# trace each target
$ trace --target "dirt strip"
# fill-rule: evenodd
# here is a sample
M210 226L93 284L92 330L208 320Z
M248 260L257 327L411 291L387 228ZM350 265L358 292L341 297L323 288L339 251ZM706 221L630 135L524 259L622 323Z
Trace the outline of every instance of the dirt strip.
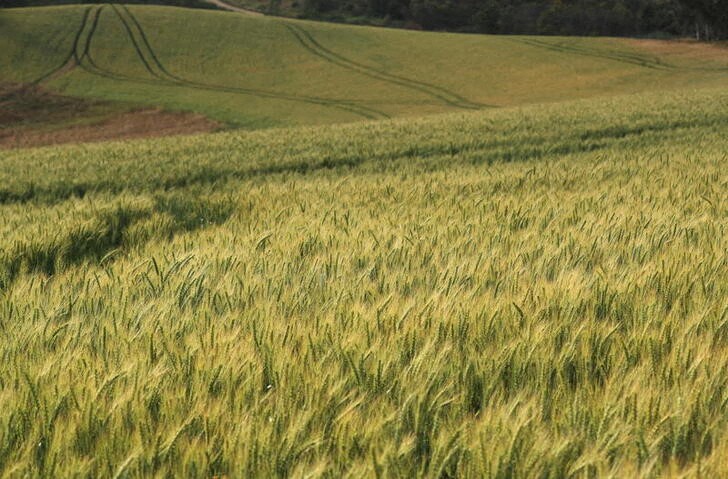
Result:
M199 114L167 111L157 108L130 108L124 105L76 98L57 94L32 85L0 85L0 149L31 147L68 143L78 143L199 133L221 130L224 126Z
M6 149L45 146L68 143L82 143L191 134L209 132L218 129L219 125L200 115L188 113L174 113L154 109L133 111L114 115L97 123L85 125L76 125L58 128L36 128L28 126L0 129L0 149Z
M260 12L228 4L220 0L202 0L208 3L216 6L219 8L230 11L246 14L254 16L264 16L264 14Z

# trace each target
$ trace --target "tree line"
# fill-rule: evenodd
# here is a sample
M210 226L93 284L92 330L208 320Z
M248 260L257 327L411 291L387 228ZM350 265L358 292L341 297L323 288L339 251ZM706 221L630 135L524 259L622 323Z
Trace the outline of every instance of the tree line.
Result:
M116 1L92 0L0 0L0 8L12 8L38 6L50 6L74 4L88 4L111 3L138 4L142 4L149 5L153 4L160 5L167 5L183 7L215 9L214 6L201 0L126 0L115 2Z
M586 35L633 36L694 36L700 39L713 40L728 38L728 0L343 0L303 0L302 12L304 17L337 20L376 18L386 24L431 30L442 30L500 34Z
M701 40L715 40L728 39L728 0L295 0L291 1L270 0L266 13L352 23L366 23L418 29L497 34L616 36L691 36ZM103 0L0 0L0 7L13 7L67 3L103 3ZM211 5L201 0L124 0L124 3L159 4L193 7L211 8ZM251 7L250 0L226 0L232 4ZM256 7L261 2L252 2Z

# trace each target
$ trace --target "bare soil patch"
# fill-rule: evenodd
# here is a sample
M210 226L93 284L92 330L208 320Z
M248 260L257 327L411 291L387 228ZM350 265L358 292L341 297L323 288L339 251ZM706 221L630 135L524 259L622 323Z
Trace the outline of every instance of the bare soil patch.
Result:
M87 100L55 94L35 86L5 85L0 87L0 148L16 148L42 146L66 143L77 143L176 135L208 132L221 129L222 125L199 114L171 112L160 109L132 108L127 105Z

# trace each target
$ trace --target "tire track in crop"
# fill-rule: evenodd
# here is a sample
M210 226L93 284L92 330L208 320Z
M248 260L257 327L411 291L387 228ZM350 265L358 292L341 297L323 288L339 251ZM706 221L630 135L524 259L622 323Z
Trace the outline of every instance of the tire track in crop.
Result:
M16 95L21 94L26 91L29 87L37 86L44 82L56 77L60 76L74 69L78 64L77 50L82 34L86 27L90 13L93 7L87 7L84 11L81 22L74 35L72 46L70 51L59 65L26 84L22 85L18 88L0 96L0 100L12 97Z
M319 43L309 32L299 25L288 22L281 22L291 33L302 47L311 53L327 62L372 78L422 93L441 101L447 105L463 109L479 109L489 106L472 102L457 94L441 87L385 72L347 58L330 50Z
M602 58L652 69L667 71L693 71L716 72L723 72L728 71L728 67L712 67L680 66L667 63L657 58L650 59L637 53L632 54L625 52L603 52L593 49L560 43L552 43L531 38L508 38L508 40L532 46L562 53L567 53L598 58Z
M166 77L167 81L175 82L188 87L193 88L244 94L274 99L280 99L303 102L336 108L371 119L382 118L388 118L389 116L380 111L344 100L335 100L317 97L313 97L283 94L254 89L212 85L191 81L177 76L170 73L159 60L151 46L143 29L138 21L126 7L122 6L129 18L126 19L119 15L122 22L132 21L140 38L139 42L135 42L140 56L142 50L146 51L148 57L148 64L154 64L159 71L156 76ZM129 28L130 37L134 35Z
M117 81L127 81L157 86L165 80L154 74L148 64L144 62L147 70L158 79L148 79L135 77L111 71L100 66L94 59L91 53L91 43L96 32L101 14L106 5L103 5L94 12L94 17L91 28L86 38L84 49L80 55L76 54L80 67L88 73ZM138 47L132 36L137 55L142 55ZM130 29L126 31L130 34Z
M663 70L672 70L678 67L662 62L658 59L651 59L643 57L637 54L633 54L612 52L600 52L594 49L582 48L576 46L560 44L529 38L512 38L506 37L507 40L531 46L561 53L565 53L591 57L605 59L652 69Z
M667 71L693 71L716 72L723 72L728 71L728 67L708 67L686 66L679 66L664 62L658 58L650 58L642 56L637 53L632 54L625 52L601 52L595 49L560 43L552 43L545 41L532 38L508 38L508 40L561 53L566 53L606 59L653 69Z
M113 8L124 25L138 55L144 64L146 69L153 75L159 78L182 83L192 83L184 79L170 73L159 60L150 44L142 27L135 17L125 5L121 5L120 8L112 4ZM132 26L135 27L139 37L138 41L132 30ZM157 72L152 68L152 64L156 67ZM149 58L145 59L144 51ZM122 15L122 11L126 15L127 19Z
M84 47L80 54L76 51L75 55L79 66L88 73L117 81L133 81L143 83L156 85L158 83L151 80L137 78L113 72L107 69L100 67L93 58L91 54L91 45L98 26L100 17L106 6L104 4L94 11L94 16L91 23L91 27L87 35L84 43Z
M83 48L79 56L78 47L78 42L74 51L75 60L78 65L82 64L84 59L89 56L89 53L92 39L98 27L99 18L104 6L99 6L93 10L93 16L88 33L83 44ZM79 42L80 44L80 37Z
M132 42L138 56L154 79L146 79L120 74L101 67L93 58L91 54L91 45L95 34L97 30L100 17L106 5L96 7L90 7L84 13L83 23L77 32L73 44L73 48L69 54L69 60L63 66L70 64L73 68L78 67L91 74L117 81L127 81L147 84L156 86L163 84L214 91L255 96L301 102L339 109L351 113L370 119L387 118L387 115L374 109L349 103L344 101L312 97L303 97L249 89L209 85L188 81L170 74L158 60L152 50L150 61L144 54L144 49L124 17L120 16L128 35ZM153 66L156 61L159 71L155 71ZM83 37L88 28L88 33ZM145 38L144 42L149 45Z
M194 89L241 94L265 98L301 102L338 109L361 116L368 119L389 118L387 114L375 109L344 100L338 100L315 97L293 95L254 89L207 84L189 80L171 73L159 59L151 45L141 25L134 15L123 5L119 7L112 5L113 9L124 26L137 54L147 71L158 80L157 84L161 82Z
M33 85L37 85L57 76L73 69L79 64L77 53L78 46L83 32L86 28L87 23L93 7L87 7L84 11L80 25L75 34L71 50L62 63L57 67L30 83Z
M165 80L164 76L155 71L152 67L150 62L145 56L142 48L138 42L127 19L125 19L117 5L111 4L112 8L120 19L123 26L127 33L127 35L131 41L138 57L141 61L148 72L153 76L161 80ZM131 16L131 14L122 4L122 8Z

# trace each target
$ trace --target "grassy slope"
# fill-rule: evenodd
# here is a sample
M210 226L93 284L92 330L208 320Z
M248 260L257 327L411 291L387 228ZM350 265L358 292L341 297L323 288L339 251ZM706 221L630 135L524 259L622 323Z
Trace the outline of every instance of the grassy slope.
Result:
M118 476L342 477L456 477L677 476L724 477L728 472L728 256L728 95L721 89L675 95L656 94L386 122L0 152L0 471L21 476Z
M717 50L698 59L678 55L688 46L676 44L657 53L624 39L504 37L426 33L259 18L224 12L194 11L176 8L131 6L128 10L103 7L94 31L95 6L79 38L77 51L84 68L52 78L48 85L64 93L196 111L237 126L252 127L326 123L457 110L478 105L484 108L651 90L720 85L728 81L727 53ZM7 53L0 60L1 82L29 82L62 63L70 50L85 9L79 6L25 10L8 10L0 13L3 30L0 45ZM131 29L137 50L125 28Z

